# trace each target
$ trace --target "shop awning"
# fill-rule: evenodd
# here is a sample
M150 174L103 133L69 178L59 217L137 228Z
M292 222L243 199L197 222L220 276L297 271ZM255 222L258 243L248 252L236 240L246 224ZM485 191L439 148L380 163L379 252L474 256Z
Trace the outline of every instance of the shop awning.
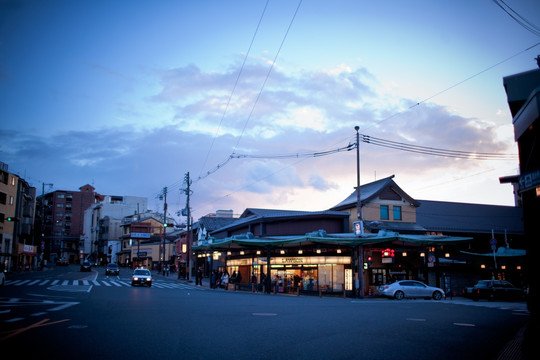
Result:
M461 252L465 254L470 255L482 257L494 257L492 256L501 257L519 257L526 256L526 250L518 249L512 249L504 247L499 247L495 253L494 252L484 253L477 253L462 251Z
M265 237L257 238L250 234L238 235L223 239L210 241L193 247L193 251L200 251L224 249L236 249L246 247L258 248L277 247L307 246L315 244L321 244L350 247L396 241L428 246L454 244L474 239L470 237L458 237L427 235L401 235L395 232L381 231L377 234L366 234L359 236L351 233L335 234L327 234L322 230L302 236L287 236Z

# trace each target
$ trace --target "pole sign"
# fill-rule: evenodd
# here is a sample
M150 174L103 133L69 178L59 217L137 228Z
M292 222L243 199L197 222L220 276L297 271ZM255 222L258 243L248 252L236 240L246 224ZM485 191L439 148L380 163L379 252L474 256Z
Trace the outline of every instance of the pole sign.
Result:
M492 251L495 251L496 249L496 239L492 238L491 240L490 238L490 244Z

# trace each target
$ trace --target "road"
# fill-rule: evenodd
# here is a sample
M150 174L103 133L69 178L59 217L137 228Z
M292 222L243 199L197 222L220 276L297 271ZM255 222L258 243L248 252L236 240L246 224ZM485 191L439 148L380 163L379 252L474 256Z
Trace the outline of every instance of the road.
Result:
M129 269L122 269L119 277L106 277L102 267L90 273L80 273L75 265L42 271L8 276L8 283L0 289L0 348L4 354L12 350L20 356L65 359L369 359L495 359L498 353L529 319L525 303L489 302L460 299L438 301L422 300L353 299L259 294L209 289L178 281L173 277L156 276L152 288L129 286Z

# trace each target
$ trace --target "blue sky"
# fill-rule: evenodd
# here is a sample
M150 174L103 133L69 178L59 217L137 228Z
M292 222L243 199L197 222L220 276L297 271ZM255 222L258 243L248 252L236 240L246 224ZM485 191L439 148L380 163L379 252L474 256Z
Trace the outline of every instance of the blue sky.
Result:
M540 37L523 28L491 0L467 1L307 1L264 0L238 1L34 1L0 0L0 161L41 190L41 183L53 183L55 189L74 190L90 182L101 194L145 196L154 211L163 207L158 195L167 186L170 215L185 206L182 180L188 171L193 179L192 209L196 218L219 209L231 209L238 214L248 206L303 210L324 210L342 201L356 186L356 153L351 151L320 157L277 158L272 155L308 154L345 147L354 140L356 124L362 134L414 145L472 152L517 154L512 125L502 81L504 76L534 69L540 49ZM394 180L415 199L423 199L513 205L512 187L499 184L498 178L518 172L518 160L479 160L446 158L405 152L361 143L361 184L395 174ZM505 0L510 7L539 27L540 2L532 0ZM229 159L231 154L252 156Z

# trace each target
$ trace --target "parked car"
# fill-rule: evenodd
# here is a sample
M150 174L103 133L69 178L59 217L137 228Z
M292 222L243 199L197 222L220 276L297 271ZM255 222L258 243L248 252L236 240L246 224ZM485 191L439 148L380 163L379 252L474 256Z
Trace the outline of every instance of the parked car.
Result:
M83 261L81 264L80 269L81 272L90 272L92 267L91 263L87 261Z
M500 280L479 280L474 286L463 289L463 296L472 299L473 301L477 301L481 299L487 299L488 301L499 300L523 300L526 296L526 290L516 287L508 281Z
M58 258L56 261L56 265L66 266L69 265L69 261L67 259L63 258Z
M106 268L106 275L119 275L120 270L118 265L114 263L109 263Z
M5 285L6 279L5 273L2 271L0 271L0 286L1 286Z
M400 300L404 298L423 298L428 299L441 300L445 295L444 291L439 288L429 286L419 281L411 280L401 280L390 284L384 285L379 287L379 294L383 296Z
M151 287L152 283L152 276L150 271L146 269L135 269L132 276L131 284L132 286L139 285L146 285L150 287Z

